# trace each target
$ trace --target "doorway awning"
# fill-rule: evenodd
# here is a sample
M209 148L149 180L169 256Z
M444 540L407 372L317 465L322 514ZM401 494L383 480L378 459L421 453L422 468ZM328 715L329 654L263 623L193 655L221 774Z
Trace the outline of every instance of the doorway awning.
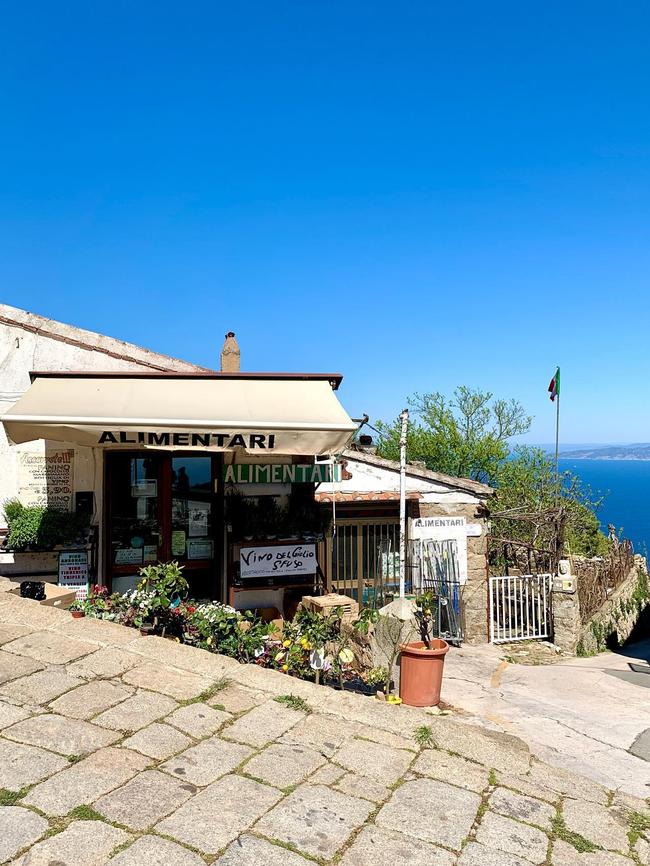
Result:
M32 386L1 419L8 437L14 443L45 439L101 448L194 450L267 455L332 455L344 449L357 428L333 393L342 378L337 374L173 374L155 373L34 373Z

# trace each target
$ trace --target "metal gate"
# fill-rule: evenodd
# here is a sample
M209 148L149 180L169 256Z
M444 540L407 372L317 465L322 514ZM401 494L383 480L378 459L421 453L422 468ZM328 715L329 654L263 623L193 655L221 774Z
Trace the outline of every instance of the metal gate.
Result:
M337 520L336 531L333 538L328 538L328 552L327 559L330 571L330 584L333 591L354 597L361 606L381 607L384 603L384 595L399 591L399 519L355 519L345 518Z
M490 600L490 642L495 643L547 638L551 637L550 595L553 575L547 574L515 576L493 576L489 578Z

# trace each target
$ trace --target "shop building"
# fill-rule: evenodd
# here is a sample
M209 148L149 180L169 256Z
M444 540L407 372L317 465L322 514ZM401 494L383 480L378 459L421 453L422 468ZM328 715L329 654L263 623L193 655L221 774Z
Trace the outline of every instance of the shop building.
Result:
M340 374L239 373L235 335L228 335L223 352L223 371L210 371L7 308L0 308L3 352L2 385L5 411L1 418L7 439L2 444L2 502L18 497L25 505L47 505L70 511L85 509L96 532L87 545L92 579L122 592L135 584L141 566L174 558L184 565L192 595L235 602L239 606L281 606L293 596L318 590L323 580L318 553L320 513L314 502L315 479L332 477L331 456L343 450L358 428L337 400ZM57 580L56 552L9 551L0 555L0 573ZM44 360L48 369L34 370Z

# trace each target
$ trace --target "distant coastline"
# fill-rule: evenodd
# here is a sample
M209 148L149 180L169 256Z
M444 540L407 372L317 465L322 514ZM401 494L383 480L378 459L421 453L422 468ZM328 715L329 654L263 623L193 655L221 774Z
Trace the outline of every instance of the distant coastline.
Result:
M581 459L602 460L650 461L650 444L643 443L626 446L607 446L584 449L562 451L560 456L564 459L581 460Z

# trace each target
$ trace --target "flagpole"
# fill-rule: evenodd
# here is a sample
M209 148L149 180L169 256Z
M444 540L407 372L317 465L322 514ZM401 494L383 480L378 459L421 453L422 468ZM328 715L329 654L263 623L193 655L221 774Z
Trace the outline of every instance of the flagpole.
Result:
M561 394L560 377L560 368L559 365L556 369L555 379L556 385L556 427L555 450L555 464L556 486L556 494L558 503L559 503L560 493L559 470L559 434L560 412L560 398Z

